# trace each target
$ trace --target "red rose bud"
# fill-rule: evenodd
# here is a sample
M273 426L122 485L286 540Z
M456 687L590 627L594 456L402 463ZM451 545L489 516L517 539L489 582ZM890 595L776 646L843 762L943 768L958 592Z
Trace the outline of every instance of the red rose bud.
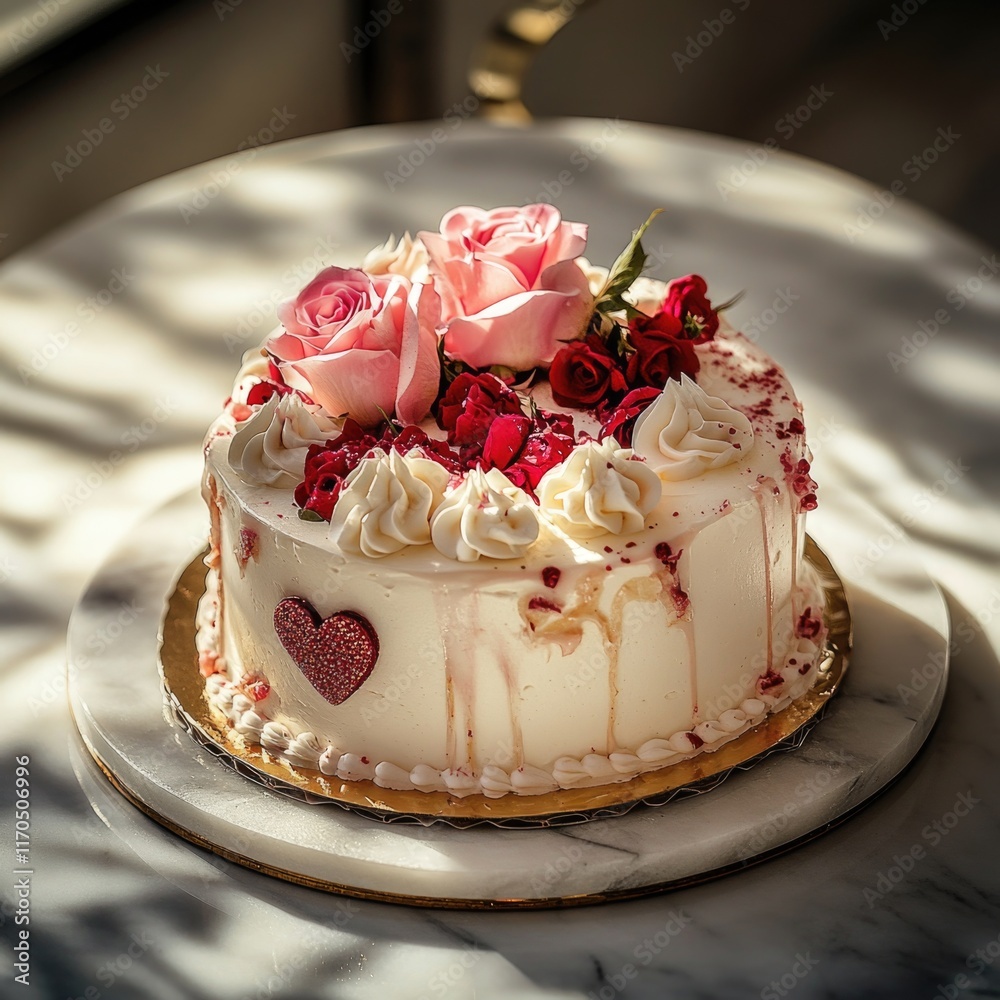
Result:
M617 407L607 410L602 419L600 441L611 435L623 447L631 447L634 426L638 416L661 395L661 391L654 387L643 387L631 391L625 396Z
M491 468L506 469L521 452L532 426L532 419L522 415L508 414L496 417L490 425L483 447L482 454L483 468Z
M561 406L584 409L593 407L627 390L627 384L615 358L610 354L599 336L589 335L584 340L570 342L556 354L548 372L554 400Z
M681 324L685 335L697 343L702 343L713 339L719 327L718 313L713 309L707 295L707 284L701 276L693 274L673 280L669 283L662 309L676 318Z
M685 374L694 379L700 366L692 341L684 337L680 322L675 316L665 312L661 312L652 317L640 317L632 321L630 328L630 340L635 350L628 358L627 371L629 384L634 387L647 386L663 388L668 379L679 380Z

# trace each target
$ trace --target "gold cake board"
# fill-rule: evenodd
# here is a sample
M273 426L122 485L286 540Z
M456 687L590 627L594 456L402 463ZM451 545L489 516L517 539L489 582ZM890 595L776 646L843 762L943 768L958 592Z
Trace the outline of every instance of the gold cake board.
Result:
M817 681L809 691L747 732L709 751L614 784L558 790L540 795L491 798L478 794L458 797L445 792L400 791L383 788L368 780L344 781L291 765L232 734L219 713L211 709L205 697L195 644L197 604L205 590L205 569L200 555L187 564L167 602L160 651L161 673L176 721L222 761L270 790L308 801L333 803L384 822L447 823L457 827L484 825L529 828L566 825L619 815L638 805L661 806L673 799L710 790L736 769L745 769L771 752L796 744L795 737L816 721L845 676L852 637L851 615L843 585L825 554L811 538L806 538L805 557L817 574L824 592L827 642ZM121 791L143 808L131 793L116 782Z

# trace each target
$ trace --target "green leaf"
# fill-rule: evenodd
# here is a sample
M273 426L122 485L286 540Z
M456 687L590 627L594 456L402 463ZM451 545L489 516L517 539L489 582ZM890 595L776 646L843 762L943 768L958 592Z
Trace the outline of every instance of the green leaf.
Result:
M376 404L376 407L382 416L390 432L395 438L402 430L402 424L398 421L394 420L382 407Z
M603 312L632 308L621 297L641 274L646 262L647 256L641 244L641 239L648 227L657 216L662 213L664 209L655 209L641 226L633 232L632 239L613 264L601 292L597 295L595 308Z
M317 522L321 522L325 520L315 511L301 507L298 512L299 519L306 521Z
M742 290L726 302L721 305L713 307L716 313L722 312L736 305L740 301L741 301L745 294L745 290Z

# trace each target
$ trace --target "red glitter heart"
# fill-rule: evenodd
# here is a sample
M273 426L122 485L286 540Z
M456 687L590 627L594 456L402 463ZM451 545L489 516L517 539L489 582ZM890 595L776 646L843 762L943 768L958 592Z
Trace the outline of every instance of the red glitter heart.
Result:
M274 628L281 643L307 679L326 700L335 706L341 704L360 688L371 673L379 654L379 643L376 631L364 616L350 611L340 611L323 620L308 601L297 597L282 599L274 611Z

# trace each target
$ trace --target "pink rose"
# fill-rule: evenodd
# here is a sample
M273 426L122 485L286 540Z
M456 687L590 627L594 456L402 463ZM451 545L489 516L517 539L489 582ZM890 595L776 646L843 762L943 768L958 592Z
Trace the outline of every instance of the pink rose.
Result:
M393 412L402 423L417 423L425 417L436 397L440 376L436 328L440 321L440 301L432 285L411 284L407 278L395 274L370 276L361 271L328 266L291 301L278 308L284 329L271 337L265 345L288 386L302 391L334 416L348 414L365 427L375 426Z
M444 346L448 354L478 369L500 364L518 371L549 363L564 341L580 337L594 305L586 277L576 261L586 247L587 225L562 221L559 211L547 203L487 210L471 207L456 208L442 218L440 233L421 232L419 236L428 250L431 271L442 300L446 328Z

